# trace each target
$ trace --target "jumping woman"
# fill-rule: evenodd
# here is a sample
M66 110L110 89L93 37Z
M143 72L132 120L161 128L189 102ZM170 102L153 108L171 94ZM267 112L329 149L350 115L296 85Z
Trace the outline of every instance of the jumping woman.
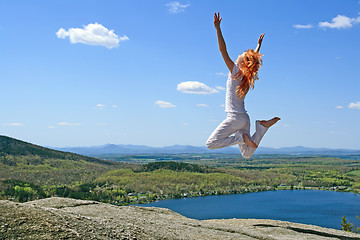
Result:
M231 146L237 144L239 145L241 154L245 158L249 158L253 155L266 131L281 118L275 117L269 120L261 120L256 121L256 131L250 138L250 119L245 109L244 102L245 97L249 90L254 88L254 81L258 79L258 71L262 63L261 55L259 51L263 40L264 34L259 37L258 44L255 50L250 49L239 55L235 63L230 58L227 51L226 46L220 27L221 19L219 13L215 13L214 18L214 23L217 34L219 48L226 65L230 72L227 82L226 91L225 111L227 115L226 119L216 128L207 141L207 147L210 149L217 149Z

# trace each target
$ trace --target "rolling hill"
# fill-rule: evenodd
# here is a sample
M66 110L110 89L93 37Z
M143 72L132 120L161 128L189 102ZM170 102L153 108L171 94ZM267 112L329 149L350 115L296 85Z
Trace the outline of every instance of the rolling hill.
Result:
M0 180L11 179L30 182L42 186L52 184L56 185L61 184L71 184L75 182L87 181L95 178L101 174L110 170L122 168L128 168L135 167L135 165L103 160L72 153L54 150L29 143L5 136L0 136Z
M74 161L78 161L82 160L88 162L107 165L114 165L114 162L106 161L73 153L55 150L36 145L19 140L5 136L0 136L0 157L13 156L14 161L16 161L16 157L29 156L36 156L45 159L65 159Z

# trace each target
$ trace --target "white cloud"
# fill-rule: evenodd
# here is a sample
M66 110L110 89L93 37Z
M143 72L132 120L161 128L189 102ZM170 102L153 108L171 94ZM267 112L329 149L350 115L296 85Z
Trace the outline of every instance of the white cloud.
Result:
M64 122L60 122L58 123L57 124L57 125L62 126L78 126L81 124L79 123L72 123Z
M354 22L355 24L359 24L360 22L360 17L357 17Z
M55 129L57 127L53 126L48 126L49 129Z
M56 34L58 38L62 38L63 39L69 36L70 35L69 32L68 33L65 29L61 28L60 28Z
M221 104L220 107L224 108L225 106L225 104Z
M200 107L210 107L206 104L198 104L195 106Z
M207 94L218 93L218 90L209 87L203 83L195 81L185 81L187 82L183 82L177 85L177 90L184 93L197 94Z
M105 105L101 104L97 104L96 107L96 109L102 109L106 106Z
M360 110L360 102L358 102L352 103L354 102L351 103L347 106L351 109L355 109Z
M338 105L340 106L335 106L335 109L343 109L343 106L342 106Z
M216 89L221 90L225 90L225 88L221 86L216 86Z
M228 76L228 73L218 72L215 74L218 76Z
M115 104L112 105L113 108L117 108L118 106Z
M108 123L104 122L100 122L96 123L96 126L108 126Z
M18 127L22 127L25 126L21 123L5 123L1 125L5 126Z
M297 24L292 26L295 28L300 29L309 29L313 27L311 24L303 25Z
M186 8L190 6L190 4L182 4L176 1L175 2L171 2L166 4L167 7L169 7L169 12L172 13L176 13L183 12Z
M75 44L76 43L81 43L89 45L95 45L102 46L106 47L110 49L118 46L120 41L126 41L130 39L125 35L122 37L118 37L114 32L114 30L109 30L105 27L98 23L93 24L89 24L81 28L69 28L67 32L64 28L60 28L56 34L58 38L64 39L69 37L71 43Z
M360 23L360 17L354 18L350 18L346 16L342 15L338 15L334 18L333 18L331 23L327 22L320 22L319 25L320 27L325 28L332 28L341 29L350 28L354 25L352 24L356 24Z
M173 108L177 106L169 102L161 101L163 100L159 100L154 103L156 104L161 108Z

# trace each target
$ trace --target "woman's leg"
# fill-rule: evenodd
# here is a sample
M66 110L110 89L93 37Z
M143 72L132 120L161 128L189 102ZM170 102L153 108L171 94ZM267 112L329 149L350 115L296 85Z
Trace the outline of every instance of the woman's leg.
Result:
M281 119L279 117L275 117L271 119L266 121L265 120L261 121L260 120L260 124L267 128L271 127L273 125L278 121Z
M238 130L242 128L245 123L244 121L238 118L232 117L227 117L214 131L210 136L207 141L206 144L209 149L217 149L231 146L237 144L243 144L244 142L242 136L242 135Z
M249 135L250 134L243 134L242 136L245 144L251 147L252 148L256 148L259 146L254 142L253 142Z
M251 138L254 143L258 146L261 140L267 131L269 127L270 127L276 123L276 122L281 119L277 117L274 118L267 121L256 121L256 131ZM253 148L245 144L239 144L241 153L242 154L244 158L249 158L255 153L256 149L257 148Z

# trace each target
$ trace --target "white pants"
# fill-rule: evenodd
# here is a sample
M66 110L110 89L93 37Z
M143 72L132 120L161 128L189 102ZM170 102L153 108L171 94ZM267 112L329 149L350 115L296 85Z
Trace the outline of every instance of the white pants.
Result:
M242 135L247 134L250 136L250 121L249 117L247 113L227 113L227 117L213 132L208 139L206 144L209 149L217 149L231 146L237 144L239 145L240 151L244 158L250 158L254 154L256 149L249 146L245 144ZM256 132L251 136L251 140L258 145L265 134L268 128L267 128L260 124L260 121L256 121Z

